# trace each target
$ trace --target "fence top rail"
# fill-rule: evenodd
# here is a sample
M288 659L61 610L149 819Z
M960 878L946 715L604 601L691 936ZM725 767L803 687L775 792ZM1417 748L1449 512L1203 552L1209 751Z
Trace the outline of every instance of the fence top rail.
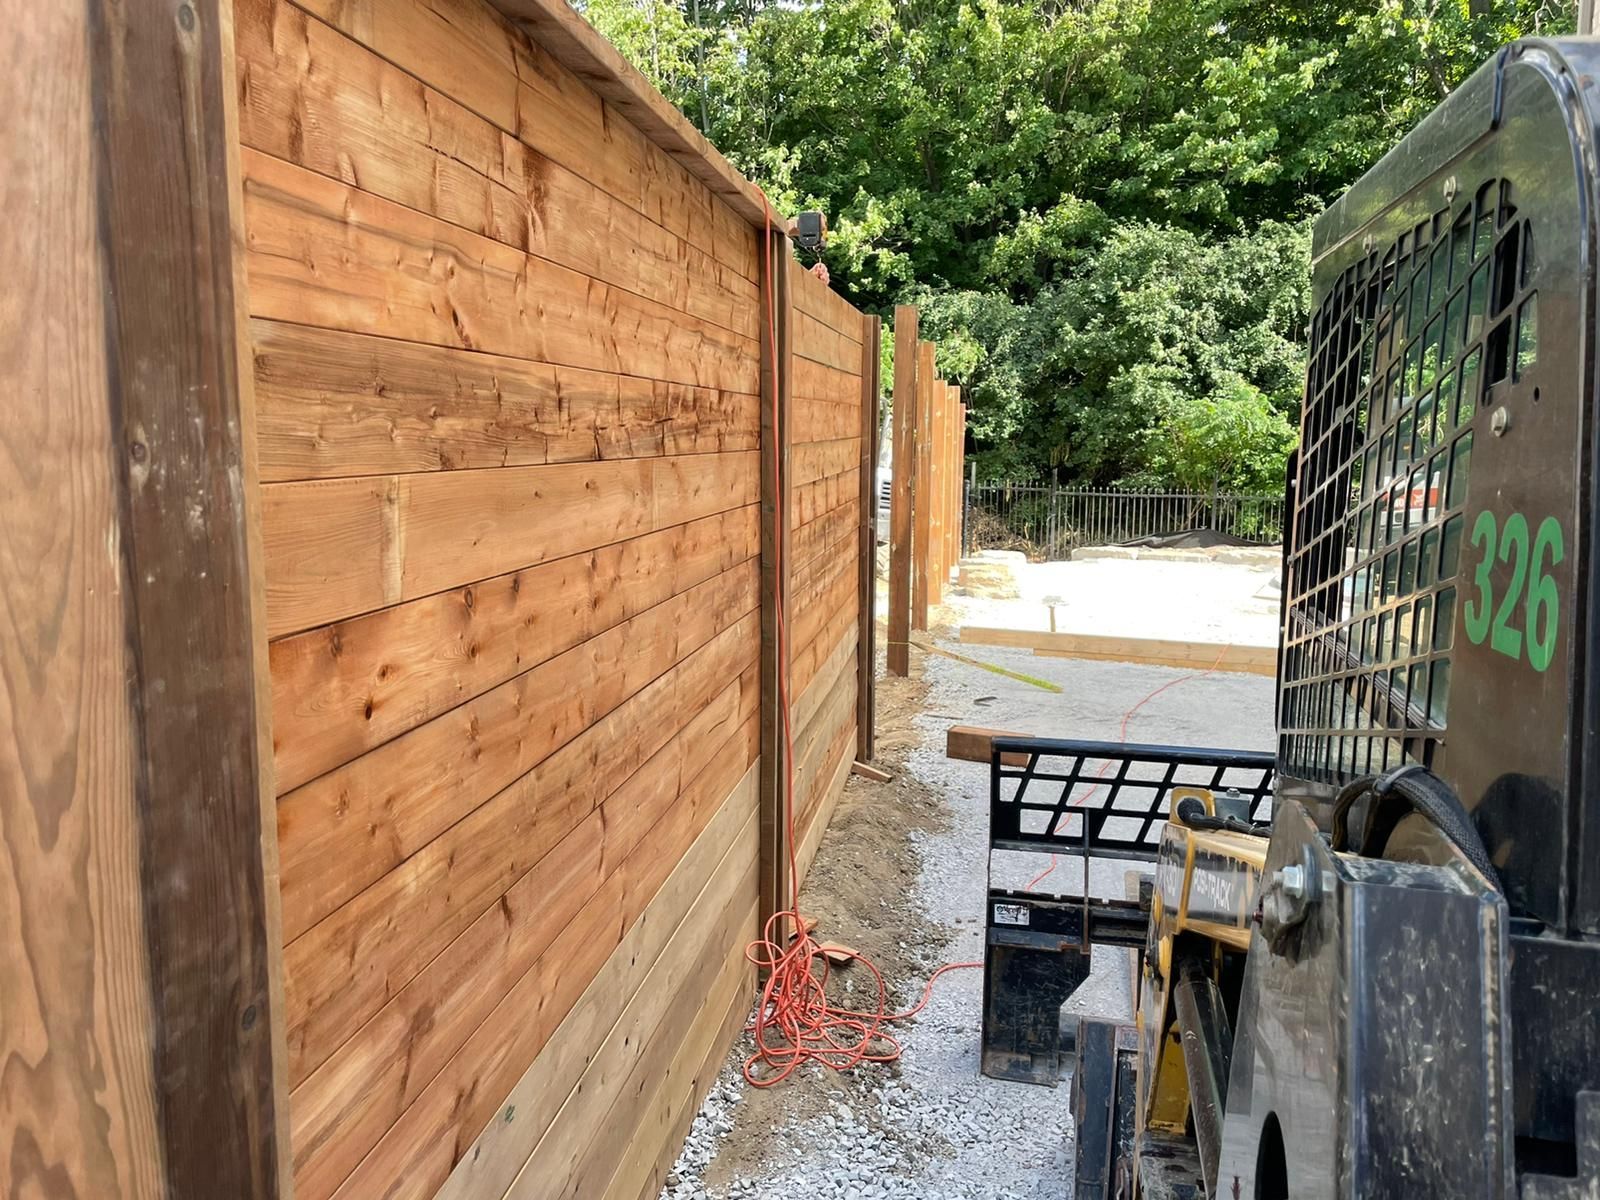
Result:
M993 490L1054 492L1059 496L1128 497L1185 500L1245 501L1271 503L1281 503L1285 497L1276 493L1259 493L1161 490L1132 487L1088 487L1077 485L1054 485L1032 481L979 480L975 485L978 490Z

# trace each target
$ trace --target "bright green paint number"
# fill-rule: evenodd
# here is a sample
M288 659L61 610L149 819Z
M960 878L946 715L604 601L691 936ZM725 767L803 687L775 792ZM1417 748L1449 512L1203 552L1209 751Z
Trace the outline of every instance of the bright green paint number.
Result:
M1519 511L1508 515L1502 528L1494 514L1486 510L1476 517L1469 542L1481 553L1472 579L1477 594L1467 600L1463 614L1465 633L1474 645L1488 640L1492 649L1518 661L1524 657L1537 671L1545 671L1554 659L1560 619L1559 593L1549 570L1564 561L1564 540L1560 523L1553 517L1545 517L1530 541L1529 521ZM1496 562L1510 567L1510 583L1496 607L1492 574ZM1520 607L1520 626L1516 624Z

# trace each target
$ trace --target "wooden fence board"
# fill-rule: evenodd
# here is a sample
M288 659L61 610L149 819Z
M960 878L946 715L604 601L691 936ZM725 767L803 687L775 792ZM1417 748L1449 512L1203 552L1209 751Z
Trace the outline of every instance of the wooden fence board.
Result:
M440 345L476 349L538 361L754 393L757 385L756 344L751 339L553 263L248 148L243 153L251 303L253 315Z
M629 458L755 449L758 442L757 396L527 361L521 359L258 319L251 324L263 479L270 482Z
M358 182L361 189L754 338L756 317L755 290L750 280L662 228L573 172L528 149L484 119L416 80L285 0L244 0L238 7L240 66L244 81L241 130L243 144L332 178Z

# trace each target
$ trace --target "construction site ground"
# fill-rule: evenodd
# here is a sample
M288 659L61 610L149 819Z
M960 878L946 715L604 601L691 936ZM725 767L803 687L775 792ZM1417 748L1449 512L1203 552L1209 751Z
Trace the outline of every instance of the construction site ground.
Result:
M1271 747L1273 683L1261 676L1033 656L1028 651L958 644L961 623L1047 628L1042 596L1060 595L1076 629L1116 620L1119 633L1270 645L1276 617L1272 568L1220 562L1098 562L1028 565L1021 602L952 596L938 611L925 644L1059 685L1058 693L917 647L912 649L911 678L879 677L877 766L894 773L890 783L851 777L802 895L802 912L819 920L818 937L856 947L883 970L895 1009L910 1007L940 964L981 960L986 879L987 767L944 758L945 731L957 722L1053 736L1259 749ZM741 1076L750 1036L738 1042L696 1120L663 1196L677 1200L814 1197L830 1200L1039 1200L1067 1195L1072 1133L1068 1079L1055 1089L991 1080L978 1073L982 971L972 968L943 975L920 1015L895 1027L904 1055L894 1064L863 1064L843 1074L808 1065L775 1088L753 1089ZM1093 975L1068 1008L1108 1016L1127 1015L1132 1001L1125 952L1096 953ZM837 1002L872 1007L877 984L858 964L840 972L831 986ZM1090 885L1121 894L1127 863L1095 862ZM1043 865L1027 854L996 866L1014 887ZM1081 862L1064 858L1056 870L1074 873L1068 887L1081 886Z

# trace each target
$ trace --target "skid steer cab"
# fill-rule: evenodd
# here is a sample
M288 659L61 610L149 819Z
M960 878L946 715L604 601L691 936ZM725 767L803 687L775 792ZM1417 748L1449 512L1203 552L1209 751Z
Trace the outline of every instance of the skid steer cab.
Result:
M1053 1086L1070 1073L1076 1126L1075 1198L1574 1200L1600 1195L1600 678L1589 666L1595 646L1596 257L1600 250L1600 43L1586 39L1520 42L1501 51L1320 218L1314 234L1314 310L1299 452L1289 471L1275 754L1002 737L992 744L990 858L982 1066L989 1075ZM1133 1022L1080 1017L1063 1028L1062 1004L1085 979L1094 958L1132 977Z

